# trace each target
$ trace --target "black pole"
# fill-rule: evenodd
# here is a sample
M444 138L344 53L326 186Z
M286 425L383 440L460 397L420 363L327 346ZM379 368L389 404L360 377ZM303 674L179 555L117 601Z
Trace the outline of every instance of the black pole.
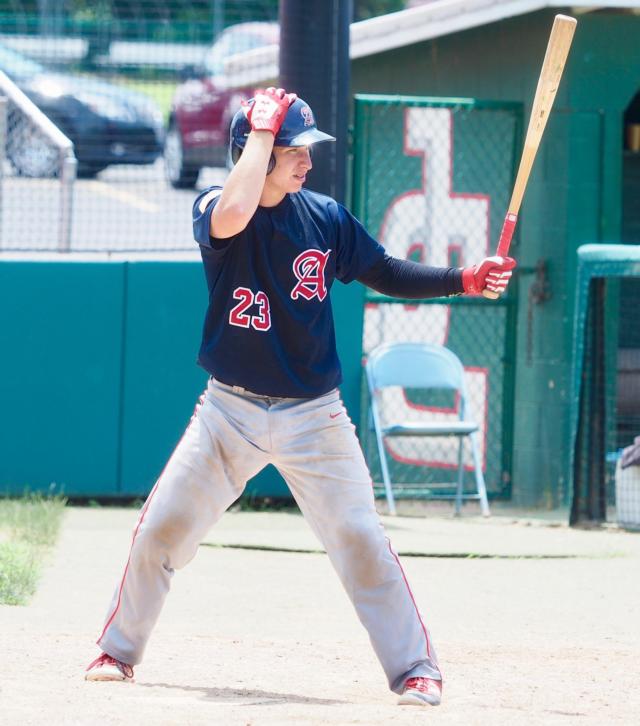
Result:
M296 93L308 103L313 111L319 129L336 137L336 141L319 144L313 155L313 169L310 174L308 186L315 191L327 194L341 202L345 202L350 73L349 44L349 30L351 19L351 0L280 0L279 14L280 22L280 85L288 91Z

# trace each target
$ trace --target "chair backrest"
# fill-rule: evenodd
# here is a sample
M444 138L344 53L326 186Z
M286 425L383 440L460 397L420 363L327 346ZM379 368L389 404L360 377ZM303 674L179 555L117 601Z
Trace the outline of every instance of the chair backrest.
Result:
M464 369L460 360L453 352L444 346L424 343L391 343L381 345L372 351L367 360L366 369L371 395L377 389L387 386L401 386L405 388L440 388L458 390L465 399L466 393L464 378Z

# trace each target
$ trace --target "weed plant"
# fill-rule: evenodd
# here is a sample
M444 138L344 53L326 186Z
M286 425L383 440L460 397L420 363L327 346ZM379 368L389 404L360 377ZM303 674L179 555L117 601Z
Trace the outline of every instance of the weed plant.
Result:
M38 494L30 494L18 499L0 499L0 604L15 605L25 605L35 592L41 571L49 548L55 543L61 524L66 500L59 496L45 496Z

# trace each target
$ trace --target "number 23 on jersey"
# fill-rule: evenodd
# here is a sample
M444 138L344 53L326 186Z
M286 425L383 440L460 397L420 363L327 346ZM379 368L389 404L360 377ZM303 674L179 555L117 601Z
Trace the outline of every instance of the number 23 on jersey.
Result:
M233 298L239 301L231 310L229 316L229 323L235 326L245 328L253 327L256 331L266 331L270 329L271 323L269 300L266 294L262 291L258 291L254 294L250 289L243 287L237 287L233 293ZM251 314L247 312L254 304L257 305L257 314Z

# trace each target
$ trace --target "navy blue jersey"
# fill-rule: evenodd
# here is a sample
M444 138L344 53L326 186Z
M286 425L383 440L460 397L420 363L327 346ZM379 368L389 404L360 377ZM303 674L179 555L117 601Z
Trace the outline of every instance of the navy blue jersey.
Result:
M384 257L384 249L343 206L326 196L307 190L288 195L275 207L259 207L246 228L230 239L214 239L209 234L211 213L219 197L221 187L212 187L200 193L193 206L194 237L200 245L209 293L209 299L198 363L219 381L265 395L306 398L325 394L343 380L336 348L334 326L329 294L334 278L346 284L364 273Z

